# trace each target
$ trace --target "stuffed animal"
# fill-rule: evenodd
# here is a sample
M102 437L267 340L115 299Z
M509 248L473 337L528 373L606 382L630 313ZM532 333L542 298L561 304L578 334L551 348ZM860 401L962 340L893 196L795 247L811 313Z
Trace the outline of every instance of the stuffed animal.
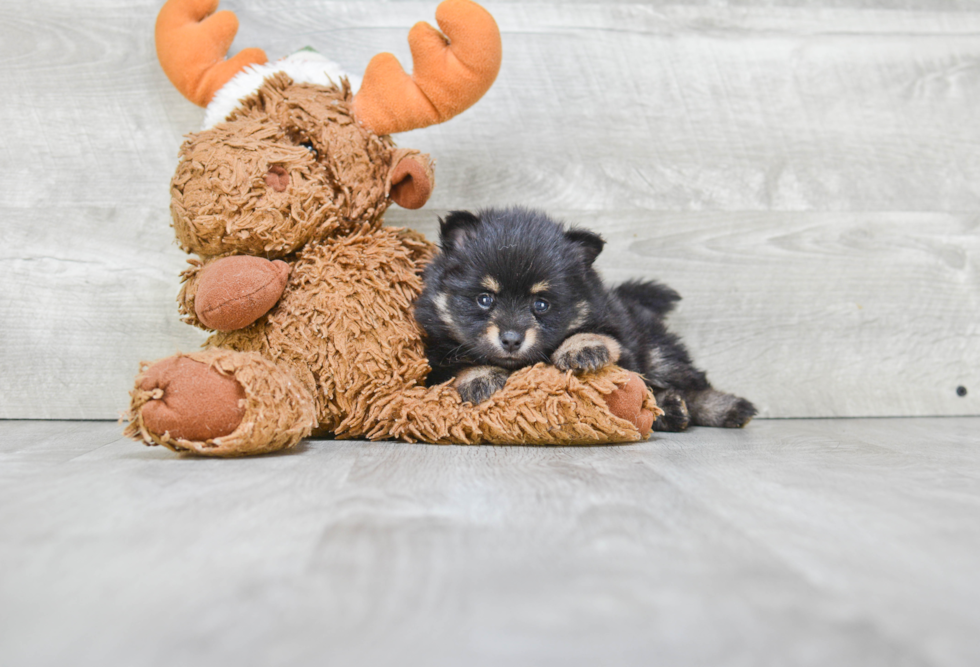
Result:
M156 39L159 60L170 80L189 100L206 107L205 129L187 136L171 186L173 224L180 247L193 255L177 302L186 322L214 332L202 350L142 364L131 397L126 435L178 451L215 456L258 454L292 446L310 434L333 434L337 437L454 443L586 444L636 441L646 437L659 408L639 377L615 366L581 377L541 364L513 373L505 388L480 405L465 404L449 384L426 388L427 362L411 306L421 290L421 270L435 250L418 232L382 226L382 215L392 201L410 209L424 205L434 185L432 161L418 151L396 147L389 134L445 121L475 103L491 87L499 68L502 46L495 21L483 8L469 0L445 0L435 12L440 31L420 22L408 33L415 69L409 77L390 53L372 58L357 92L336 65L307 50L271 64L260 49L246 49L226 61L224 57L238 28L233 13L215 12L217 0L168 0L157 18Z

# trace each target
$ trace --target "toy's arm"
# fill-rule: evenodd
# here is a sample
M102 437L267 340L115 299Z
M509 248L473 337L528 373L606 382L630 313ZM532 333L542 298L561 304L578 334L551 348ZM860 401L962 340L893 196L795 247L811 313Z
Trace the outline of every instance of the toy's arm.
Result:
M596 444L639 441L649 436L653 421L663 412L639 376L616 366L608 366L598 372L579 377L542 364L516 371L509 379L505 387L478 405L463 403L457 390L449 383L430 387L415 386L372 400L365 410L351 413L335 432L340 437L395 438L413 442L472 444L522 444L547 445Z
M269 311L279 300L287 283L290 269L288 264L280 260L270 261L260 257L248 256L231 256L217 259L204 264L194 261L194 266L182 274L184 284L178 299L180 310L186 322L207 329L222 331L231 331L243 328L253 323Z

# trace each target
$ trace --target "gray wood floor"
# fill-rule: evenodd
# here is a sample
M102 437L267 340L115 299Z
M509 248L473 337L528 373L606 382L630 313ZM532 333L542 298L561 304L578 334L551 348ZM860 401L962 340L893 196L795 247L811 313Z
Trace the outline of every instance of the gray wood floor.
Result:
M122 439L117 423L0 421L0 666L340 665L522 665L967 666L980 664L980 417L946 419L761 421L740 432L700 429L631 446L595 448L451 447L313 440L286 454L232 461L196 460Z
M395 137L401 145L427 150L437 161L438 188L421 212L393 211L387 221L431 231L443 210L515 203L545 208L604 233L611 244L598 263L610 280L656 276L685 295L673 323L717 384L754 400L765 417L980 415L980 123L980 5L973 0L631 0L582 2L485 0L501 27L505 57L497 83L478 105L452 122ZM138 362L198 347L204 336L178 321L174 299L185 257L174 245L168 210L168 187L182 135L198 128L204 114L174 91L155 60L151 31L161 0L40 0L0 3L0 239L0 418L114 418L124 408ZM358 73L375 53L389 49L408 65L408 27L433 16L437 0L222 0L242 21L234 49L261 45L274 59L309 44Z

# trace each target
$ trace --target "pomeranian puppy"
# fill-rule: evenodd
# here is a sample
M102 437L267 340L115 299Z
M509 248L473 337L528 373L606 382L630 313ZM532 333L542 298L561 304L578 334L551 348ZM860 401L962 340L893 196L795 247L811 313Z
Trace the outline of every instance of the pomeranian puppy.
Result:
M440 221L440 252L424 270L424 289L415 306L415 318L423 330L430 367L429 385L455 379L454 384L463 400L478 404L503 387L511 371L539 362L549 362L562 370L584 373L615 363L642 376L665 413L653 425L657 431L680 431L690 425L742 428L756 413L755 407L745 399L713 389L704 372L696 368L680 339L666 329L663 319L681 297L669 287L653 282L631 281L609 290L592 266L605 245L601 236L583 229L568 229L539 211L517 207L469 212L455 211Z

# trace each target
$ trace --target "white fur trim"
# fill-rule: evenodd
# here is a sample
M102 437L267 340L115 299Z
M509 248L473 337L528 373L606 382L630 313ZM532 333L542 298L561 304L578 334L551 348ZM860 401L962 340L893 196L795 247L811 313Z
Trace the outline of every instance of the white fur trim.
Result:
M284 72L297 82L311 83L327 86L339 83L342 76L348 76L353 93L358 91L362 78L346 74L338 65L312 50L302 50L273 63L249 66L241 71L217 91L207 107L202 129L208 129L225 120L239 105L241 100L256 91L262 84L266 77L277 72Z

